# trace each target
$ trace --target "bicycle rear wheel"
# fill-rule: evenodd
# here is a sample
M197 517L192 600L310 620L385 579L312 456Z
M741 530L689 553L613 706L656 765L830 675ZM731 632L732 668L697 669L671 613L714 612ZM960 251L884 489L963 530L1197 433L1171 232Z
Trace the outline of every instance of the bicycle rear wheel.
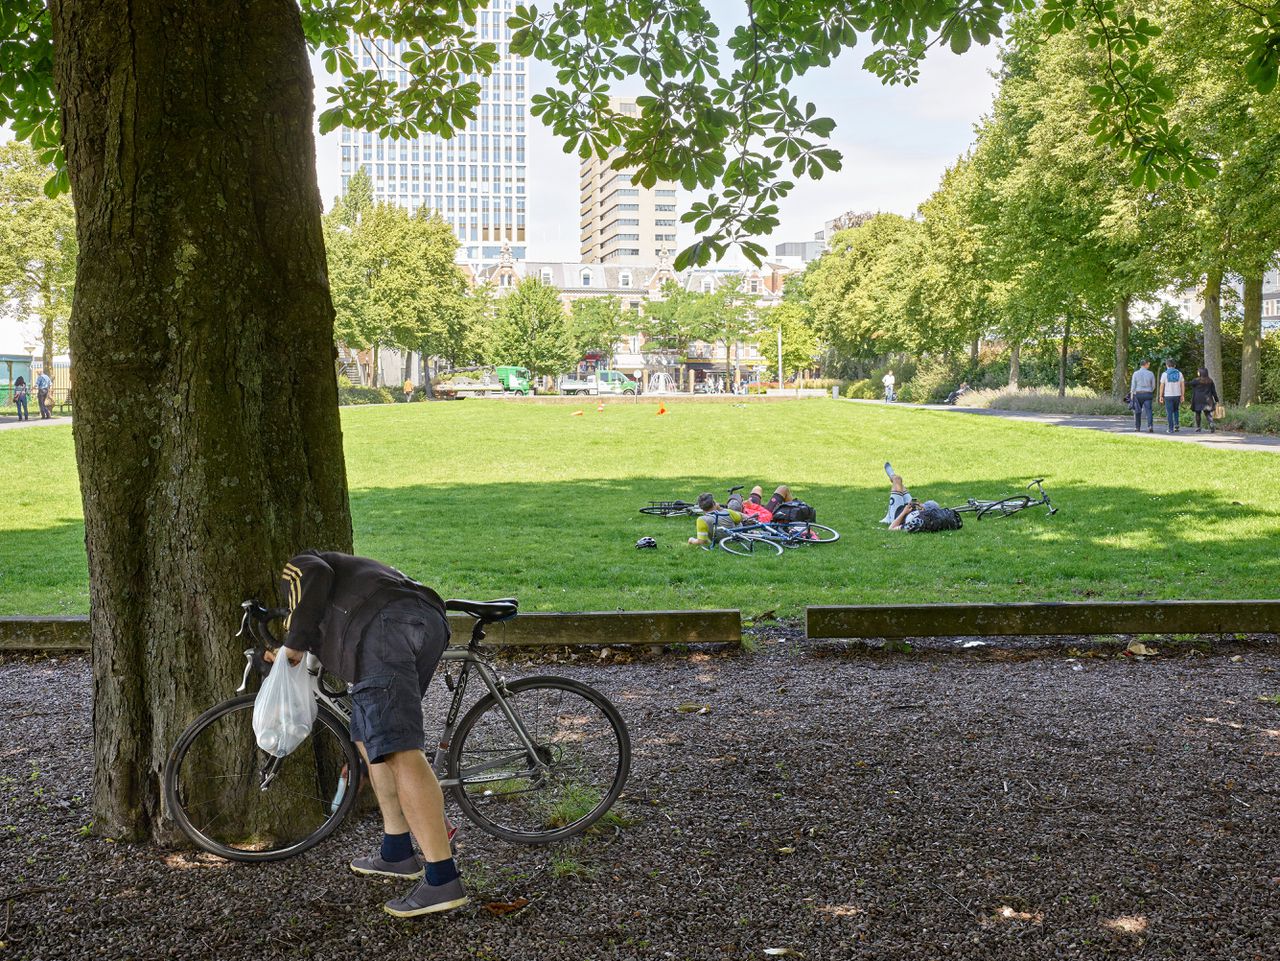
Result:
M738 534L726 537L719 541L719 546L727 552L739 557L771 557L782 554L784 549L782 544L774 540L763 537Z
M219 704L202 714L181 736L169 756L164 773L164 796L167 810L187 836L201 849L230 860L252 862L281 860L306 851L334 832L349 813L358 793L361 760L343 721L322 705L310 737L291 754L279 760L258 749L252 725L255 694L248 693ZM274 771L264 788L263 779Z
M796 522L785 525L785 530L799 534L797 542L801 544L808 543L832 543L838 540L840 536L838 532L829 527L809 522Z
M1000 516L1008 516L1028 507L1033 501L1028 495L1018 495L990 503L980 508L978 512L978 518L981 519L989 514L996 514Z
M584 684L567 678L540 676L507 683L504 702L520 720L533 743L534 757L492 693L479 700L465 715L454 738L448 761L448 776L460 781L450 792L467 817L486 832L516 843L546 843L578 836L606 814L621 793L630 768L630 743L626 725L614 705L603 695Z
M639 509L640 513L655 516L674 517L687 515L693 505L680 502L656 503Z

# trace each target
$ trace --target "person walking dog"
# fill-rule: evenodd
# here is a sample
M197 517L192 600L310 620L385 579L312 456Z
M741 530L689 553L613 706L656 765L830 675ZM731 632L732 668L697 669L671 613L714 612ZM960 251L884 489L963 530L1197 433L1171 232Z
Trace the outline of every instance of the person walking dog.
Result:
M1144 359L1131 378L1130 396L1135 418L1135 431L1141 431L1144 411L1145 413L1148 433L1153 431L1153 410L1152 403L1156 388L1156 377L1150 369L1150 360Z
M395 917L410 917L450 910L468 902L452 853L441 788L424 754L423 696L450 637L443 601L436 592L376 560L339 553L307 550L285 563L279 587L289 612L285 620L285 641L277 653L296 663L308 652L316 655L325 669L352 684L351 736L366 761L385 829L380 847L350 863L351 870L360 875L422 880L404 896L385 903L384 910ZM415 854L412 839L416 838L425 858Z
M1217 392L1216 385L1206 368L1200 367L1197 373L1197 377L1189 382L1191 407L1195 415L1196 432L1202 432L1201 421L1203 415L1209 432L1215 432L1213 420L1214 409L1220 400Z
M1180 430L1180 420L1179 415L1180 407L1185 391L1185 380L1180 370L1176 367L1173 358L1165 360L1166 369L1161 375L1159 385L1159 400L1164 404L1167 422L1167 433L1171 434Z

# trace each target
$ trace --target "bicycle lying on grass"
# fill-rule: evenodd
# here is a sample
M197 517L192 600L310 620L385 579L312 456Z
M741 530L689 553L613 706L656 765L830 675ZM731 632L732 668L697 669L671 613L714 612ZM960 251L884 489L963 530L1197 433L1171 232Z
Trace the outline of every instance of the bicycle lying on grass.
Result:
M1048 507L1047 515L1055 515L1058 509L1052 505L1049 497L1042 487L1044 478L1033 480L1026 488L1035 487L1040 495L1037 499L1028 494L1020 494L997 500L982 500L970 498L964 506L953 508L957 513L975 513L980 520L989 515L1009 516L1027 508L1044 505Z
M442 787L475 825L500 838L519 843L545 843L576 837L605 815L623 790L630 764L629 734L620 713L604 695L573 679L539 675L506 682L491 666L492 653L481 646L485 626L517 616L517 600L503 599L487 602L448 600L445 607L475 618L469 645L445 649L441 674L452 696L438 749L428 755ZM310 736L293 753L278 759L258 749L251 723L256 694L245 693L252 671L265 672L264 650L279 647L267 624L286 613L247 599L238 636L249 635L259 645L244 652L247 662L237 695L200 715L177 740L164 771L164 803L185 834L204 851L235 861L274 861L303 853L333 833L351 813L366 771L349 734L352 698L345 684L320 672L318 658L307 654L308 669L320 674L318 715ZM459 720L469 679L477 674L487 691ZM460 665L455 677L448 669L453 662Z

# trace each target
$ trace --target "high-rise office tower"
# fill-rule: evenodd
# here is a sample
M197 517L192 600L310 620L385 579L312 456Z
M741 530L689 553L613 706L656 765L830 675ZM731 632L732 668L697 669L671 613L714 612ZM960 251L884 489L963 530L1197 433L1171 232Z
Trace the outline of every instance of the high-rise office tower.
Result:
M514 10L516 0L491 0L489 8L478 12L477 35L497 46L500 59L489 76L481 79L481 95L475 120L449 140L427 132L414 139L385 140L370 132L341 128L340 137L342 186L345 192L351 174L361 165L370 171L376 200L390 202L414 211L424 206L439 212L452 225L461 245L460 256L473 263L496 263L506 242L517 260L525 258L527 193L526 125L529 121L526 59L509 53L510 31L505 22ZM349 47L362 68L377 67L385 76L407 84L408 74L399 67L405 44L380 42L377 46L353 36Z
M614 170L610 166L621 152L617 147L603 161L594 155L580 163L581 208L581 255L583 263L640 264L653 265L664 252L674 256L676 249L676 184L659 182L654 188L643 188L630 183L634 170ZM634 100L615 100L612 105L615 110L624 114L634 114L638 108Z

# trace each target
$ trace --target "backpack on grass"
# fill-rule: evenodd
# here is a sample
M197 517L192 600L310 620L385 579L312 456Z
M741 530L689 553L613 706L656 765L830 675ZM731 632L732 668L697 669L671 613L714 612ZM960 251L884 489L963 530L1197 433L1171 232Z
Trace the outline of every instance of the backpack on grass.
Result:
M777 523L816 522L816 511L808 504L800 500L792 500L781 503L773 513L773 521Z
M918 526L913 527L914 532L935 532L962 529L963 523L960 514L953 509L932 505L921 508Z

